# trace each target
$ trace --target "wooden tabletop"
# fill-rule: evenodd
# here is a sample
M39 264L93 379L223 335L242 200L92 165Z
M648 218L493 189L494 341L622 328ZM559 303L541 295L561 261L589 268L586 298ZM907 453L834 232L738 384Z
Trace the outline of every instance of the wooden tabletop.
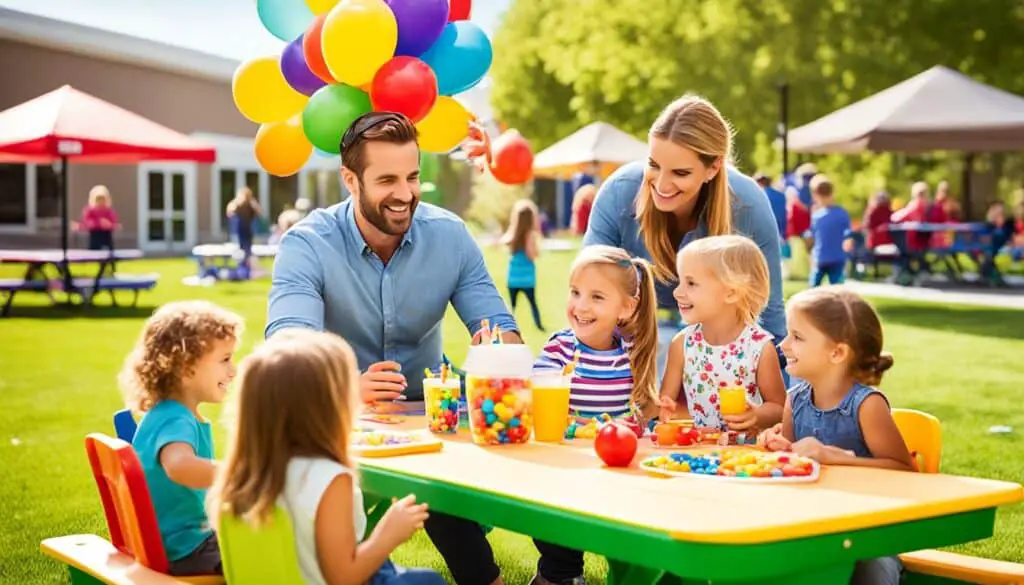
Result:
M363 468L380 468L515 499L523 499L577 514L592 516L667 533L679 540L713 543L761 543L847 531L995 507L1024 499L1024 488L1014 483L939 474L926 474L837 466L823 466L820 481L810 484L748 485L694 478L655 477L637 468L636 463L649 454L664 453L644 438L632 469L607 469L594 453L591 440L576 439L561 445L537 443L483 447L472 444L467 430L445 441L441 452L384 458L363 458L360 464ZM403 425L385 425L380 428L426 428L423 417L409 417Z

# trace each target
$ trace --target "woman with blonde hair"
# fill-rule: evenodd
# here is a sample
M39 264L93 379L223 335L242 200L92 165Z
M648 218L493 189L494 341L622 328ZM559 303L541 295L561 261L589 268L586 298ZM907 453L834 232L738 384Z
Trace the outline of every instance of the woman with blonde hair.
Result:
M651 260L657 277L659 347L657 364L659 379L663 376L669 346L673 338L684 326L671 292L678 284L675 262L677 252L693 240L710 236L738 234L751 238L766 257L770 279L770 297L760 317L761 324L774 338L777 345L786 335L778 228L767 197L755 182L731 165L733 132L729 124L712 104L703 98L687 95L669 104L656 119L648 134L649 156L647 161L637 161L619 168L600 188L583 241L584 246L599 244L621 247L634 256Z

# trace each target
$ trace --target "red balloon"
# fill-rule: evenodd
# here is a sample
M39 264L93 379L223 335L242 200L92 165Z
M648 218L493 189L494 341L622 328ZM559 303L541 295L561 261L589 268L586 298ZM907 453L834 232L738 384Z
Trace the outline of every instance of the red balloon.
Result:
M427 116L433 107L438 97L438 85L436 76L428 64L415 57L399 56L392 59L379 68L371 84L370 97L373 110L403 113L414 122L418 122Z
M523 184L531 180L532 176L533 155L529 144L517 130L512 129L505 132L493 142L490 169L493 176L500 182L511 185Z
M450 5L448 22L452 22L470 19L472 0L449 0L449 5Z
M322 54L321 43L322 30L327 14L325 13L316 17L305 33L303 39L303 53L307 65L312 72L318 77L329 84L337 83L328 69Z

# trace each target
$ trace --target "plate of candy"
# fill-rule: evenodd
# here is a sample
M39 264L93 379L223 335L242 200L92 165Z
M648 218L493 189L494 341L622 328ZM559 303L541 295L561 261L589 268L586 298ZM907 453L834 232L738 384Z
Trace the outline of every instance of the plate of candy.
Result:
M729 448L670 453L649 457L640 462L641 468L653 474L745 483L815 483L820 477L820 464L812 459L784 452L769 452L751 448L733 447Z
M438 451L442 449L444 443L426 431L411 431L368 429L356 429L352 434L352 449L357 456L368 457L385 457L408 454Z

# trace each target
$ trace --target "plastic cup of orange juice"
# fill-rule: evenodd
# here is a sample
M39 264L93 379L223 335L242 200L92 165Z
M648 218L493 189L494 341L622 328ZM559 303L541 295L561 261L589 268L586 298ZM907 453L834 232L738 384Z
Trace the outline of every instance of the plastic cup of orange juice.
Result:
M570 402L570 393L571 375L565 375L560 370L536 371L531 378L533 416L534 420L534 436L536 441L557 443L563 440L567 428Z
M719 388L720 411L722 415L739 415L744 413L747 409L747 394L745 388L739 386Z

